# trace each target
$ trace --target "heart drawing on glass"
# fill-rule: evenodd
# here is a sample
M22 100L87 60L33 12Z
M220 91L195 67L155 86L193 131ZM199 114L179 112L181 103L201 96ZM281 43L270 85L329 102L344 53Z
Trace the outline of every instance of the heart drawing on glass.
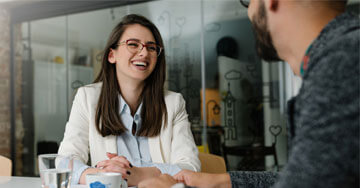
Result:
M176 23L181 29L182 27L185 23L186 22L186 18L185 17L181 17L176 19Z
M282 131L282 127L279 125L271 125L269 128L270 133L274 136L277 137Z

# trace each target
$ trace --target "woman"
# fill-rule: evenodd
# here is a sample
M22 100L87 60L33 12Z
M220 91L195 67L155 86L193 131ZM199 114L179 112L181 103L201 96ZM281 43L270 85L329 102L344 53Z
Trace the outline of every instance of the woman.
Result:
M130 186L137 185L139 181L165 173L174 175L182 169L197 171L201 168L197 150L191 133L190 126L185 109L185 101L180 94L164 90L164 84L166 75L165 53L161 36L155 25L145 18L138 15L128 15L114 28L108 40L102 61L102 68L94 84L80 87L74 100L69 120L66 126L64 137L59 149L59 154L66 155L75 155L75 161L73 177L73 182L85 184L85 174L100 172L120 172ZM86 165L90 153L91 167Z

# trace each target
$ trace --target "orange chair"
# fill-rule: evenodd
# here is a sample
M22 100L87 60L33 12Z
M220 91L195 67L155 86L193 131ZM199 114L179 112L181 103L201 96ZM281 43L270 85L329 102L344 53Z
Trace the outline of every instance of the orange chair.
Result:
M1 156L0 157L0 176L11 176L12 168L12 161L9 159L5 157Z
M216 155L199 152L199 157L201 164L201 172L210 173L226 173L226 167L224 159L221 157Z

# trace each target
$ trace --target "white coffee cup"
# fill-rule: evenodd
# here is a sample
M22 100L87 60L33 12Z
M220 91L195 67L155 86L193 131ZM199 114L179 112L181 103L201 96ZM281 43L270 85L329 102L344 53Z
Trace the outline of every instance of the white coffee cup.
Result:
M86 174L86 183L88 188L127 188L127 183L122 177L120 173L119 173L106 172L102 173Z

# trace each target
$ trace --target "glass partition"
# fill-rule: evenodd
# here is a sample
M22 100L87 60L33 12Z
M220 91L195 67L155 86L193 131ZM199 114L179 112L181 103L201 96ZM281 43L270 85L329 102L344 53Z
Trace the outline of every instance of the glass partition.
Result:
M264 128L262 100L262 84L261 63L260 58L257 57L255 49L255 41L250 21L247 16L247 10L237 1L205 1L204 11L205 23L204 27L205 33L205 37L206 85L206 101L207 123L210 127L209 130L216 130L222 127L224 143L224 147L233 147L240 146L249 148L249 150L243 152L251 152L250 148L257 146L263 145L264 139ZM238 169L245 170L259 170L264 169L264 156L257 156L254 160L251 155L242 155L227 155L228 164L227 167L234 170ZM210 149L221 146L213 146L209 143Z
M284 96L279 96L285 89L284 76L280 77L285 68L279 65L262 62L255 52L255 39L246 9L241 6L238 0L209 0L179 1L161 0L137 4L98 10L38 20L22 23L24 49L23 54L24 63L23 70L29 75L22 78L32 86L22 92L23 97L32 96L23 102L30 108L23 112L31 115L23 118L24 127L33 130L34 134L27 138L26 148L34 147L31 160L35 161L37 154L55 152L63 137L65 126L77 88L93 82L100 68L99 60L109 34L122 17L130 13L140 14L150 19L159 29L164 40L167 66L166 88L182 94L186 102L186 107L195 141L200 151L223 156L227 163L228 170L276 170L286 163L286 136L284 116ZM231 152L231 147L241 148L236 153ZM205 85L202 85L202 75L205 75ZM29 166L24 166L24 171L31 171ZM272 150L266 156L264 150ZM204 105L201 96L205 95ZM206 129L206 140L203 134ZM278 159L277 165L273 157ZM33 164L34 176L36 168ZM201 72L203 67L206 72Z
M65 131L65 124L67 117L67 98L66 94L67 88L67 78L66 35L66 21L65 17L56 17L47 19L39 20L23 23L22 27L23 39L23 88L22 92L23 102L23 124L25 131L23 143L25 149L24 154L27 158L28 163L24 163L24 174L33 174L36 170L36 156L41 153L56 152L58 143L62 140L62 134L58 134ZM29 157L34 160L28 160Z

